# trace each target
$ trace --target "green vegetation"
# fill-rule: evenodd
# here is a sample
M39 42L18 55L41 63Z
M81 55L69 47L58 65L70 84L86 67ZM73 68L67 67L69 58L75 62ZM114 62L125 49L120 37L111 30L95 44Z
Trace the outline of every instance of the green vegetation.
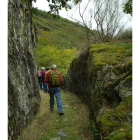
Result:
M76 54L78 49L84 47L86 44L86 37L85 28L81 25L78 23L76 23L60 17L59 16L55 17L56 16L47 12L36 9L36 12L38 16L33 18L34 23L36 24L38 34L38 43L37 48L34 49L37 66L43 67L42 66L46 67L52 65L53 63L57 65L58 67L58 71L59 71L63 74L67 72L69 66L71 61L72 61Z
M58 113L56 101L55 102L54 111L49 111L49 95L44 93L42 91L40 92L41 96L41 101L40 108L37 114L32 121L28 126L28 127L23 130L22 129L22 133L18 138L18 140L49 140L60 136L57 136L57 132L62 131L64 132L66 136L65 138L61 137L61 139L70 140L76 140L80 139L83 140L87 139L87 140L91 139L91 133L87 130L89 130L89 123L90 123L88 118L89 116L89 111L87 107L81 102L77 96L71 93L67 92L64 95L64 91L61 91L61 94L62 106L67 105L69 106L64 110L65 116L58 116Z
M50 10L50 12L56 14L54 15L58 15L59 14L59 10L62 10L60 9L65 8L65 10L71 9L71 7L67 2L70 0L50 0L52 1L48 0L46 1L49 1L47 2L51 4L49 4ZM38 0L21 0L24 1L26 3L30 4L31 6L32 2L36 2ZM77 4L83 0L73 0L73 3L76 4Z
M63 18L59 16L55 17L55 15L45 11L40 10L36 10L38 11L36 12L38 16L33 18L33 20L36 24L38 29L42 29L46 32L51 32L51 36L47 36L48 39L52 39L53 38L55 42L55 44L58 48L58 49L62 48L69 49L73 47L73 46L77 48L82 47L86 45L86 31L84 27L78 23L70 21L67 19Z
M127 43L123 42L109 42L107 43L102 43L91 45L89 49L90 57L91 59L92 57L92 62L91 62L94 66L95 67L97 68L104 65L110 65L116 67L116 73L118 69L119 71L118 67L121 67L122 70L124 66L125 67L131 63L132 63L132 43L126 42Z
M126 29L119 34L118 35L116 38L119 40L121 40L132 39L132 28L127 28L129 29Z
M123 9L124 7L124 10L123 11L128 14L131 14L132 17L132 0L128 0L124 5Z
M36 61L38 66L42 67L43 66L47 67L48 65L49 67L53 64L56 64L58 68L58 71L62 72L60 73L62 74L67 72L70 62L72 61L76 53L76 48L74 47L71 49L67 49L61 48L63 49L58 49L57 46L56 47L53 39L51 40L46 38L48 37L45 36L50 36L50 38L52 34L44 31L43 30L39 30L38 45L36 49L35 47L35 55Z
M41 67L44 66L44 67L49 66L54 63L58 66L60 72L62 73L66 73L68 69L70 63L76 55L77 53L78 57L87 47L87 41L86 30L83 26L78 23L76 23L55 15L48 12L36 9L37 16L33 18L33 20L37 27L38 31L38 45L36 50L35 48L36 59L37 65ZM120 65L125 65L123 64L131 63L132 55L132 43L118 42L110 42L106 43L102 43L91 45L90 49L89 51L92 56L93 60L94 66L107 65L107 64L112 65L116 67L116 73L120 74L121 73L117 70L121 70ZM122 35L121 39L125 39L129 38L131 34L126 31L122 34ZM94 41L91 37L90 43ZM92 52L94 52L93 56ZM119 67L117 67L118 64Z
M130 139L132 136L131 116L126 116L127 112L129 115L131 111L132 102L130 97L128 97L122 101L121 105L119 95L115 95L113 90L122 80L126 84L131 84L132 80L132 43L130 40L124 41L105 42L96 44L92 44L89 48L86 45L87 41L86 36L86 31L84 27L78 24L62 18L58 16L56 17L48 12L43 11L39 10L38 15L33 19L38 29L38 44L36 49L35 47L35 56L37 64L39 67L45 66L43 67L49 66L54 63L58 66L58 70L63 74L66 73L71 62L74 58L76 56L74 63L75 70L78 70L78 65L82 65L86 66L85 71L86 78L88 79L84 90L84 93L79 96L85 96L88 103L90 104L90 107L93 112L92 125L94 137L95 139L99 139L102 137L105 139ZM61 130L63 127L67 127L68 130L64 131L68 134L72 127L74 127L74 123L60 124L54 126L48 122L45 124L53 127L48 130L46 135L46 131L39 135L39 139L42 140L52 136L56 136L56 132L52 133L56 128ZM114 81L106 81L101 86L100 82L102 81L101 77L104 75L96 73L100 71L102 73L103 66L108 66L104 73L109 72L115 75ZM131 38L132 34L124 31L120 39L126 39ZM93 86L99 82L99 86L95 86L97 87L87 93L89 94L83 95L90 89L91 81ZM77 112L73 112L70 110L65 113L68 115L75 116ZM77 134L73 133L68 139L76 139ZM104 106L103 114L98 116L99 110ZM81 93L81 88L77 91ZM37 128L39 133L41 128ZM128 125L128 119L131 122ZM107 75L106 79L111 75ZM128 102L131 102L129 107ZM55 115L54 118L52 121L55 121ZM58 121L63 122L63 119ZM76 75L81 76L76 73L74 76ZM80 78L79 83L81 82ZM77 133L75 128L74 132L75 131ZM129 110L128 112L125 110Z
M132 75L129 75L129 76L125 78L125 83L132 83Z
M132 139L132 107L132 96L129 96L123 100L124 101L114 109L110 108L104 108L104 114L102 116L98 116L98 122L99 120L101 124L100 125L102 126L100 126L102 134L104 134L104 139L109 140L119 139L120 140L128 139Z

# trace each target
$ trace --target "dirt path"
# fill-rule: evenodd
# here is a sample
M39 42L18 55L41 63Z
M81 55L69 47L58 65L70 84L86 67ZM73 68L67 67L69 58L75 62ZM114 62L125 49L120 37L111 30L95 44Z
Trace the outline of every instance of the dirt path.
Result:
M55 99L54 111L50 111L49 108L49 95L45 93L41 90L40 93L41 97L41 101L40 108L37 114L29 125L28 127L23 130L21 135L19 136L18 140L58 140L62 139L69 140L92 140L90 133L88 129L89 125L89 111L87 107L79 100L77 96L68 92L64 93L65 92L61 90L61 97L63 109L63 112L66 114L63 116L59 116L58 113L56 102L56 100ZM59 132L62 131L65 135L65 137L59 136L57 136L58 131ZM59 139L54 139L54 138L58 138Z

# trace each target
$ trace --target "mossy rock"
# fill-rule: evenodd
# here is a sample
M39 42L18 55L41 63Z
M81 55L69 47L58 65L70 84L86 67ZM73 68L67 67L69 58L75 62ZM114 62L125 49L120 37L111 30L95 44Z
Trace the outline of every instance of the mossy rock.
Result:
M132 57L132 55L130 55L126 54L132 52L132 43L126 43L128 44L123 43L111 42L109 43L104 43L94 44L90 46L89 52L91 60L95 67L99 67L105 65L111 65L116 66L114 65L120 64L120 65L124 63L126 65L128 61L131 61ZM120 71L120 68L119 69Z
M127 85L124 81L128 82L129 77L132 73L132 56L130 55L132 50L132 43L126 43L111 42L105 43L94 44L89 47L87 55L89 57L83 58L82 55L74 59L68 72L69 77L65 78L71 82L70 89L80 97L81 97L88 106L90 108L91 114L90 116L93 127L94 138L97 139L111 139L111 138L118 139L130 139L132 136L131 132L132 114L131 115L132 109L132 99L131 84L128 88ZM122 98L119 93L123 93L124 96L128 90L130 94ZM87 63L82 63L85 62Z
M33 97L34 107L34 116L36 114L40 106L40 102L38 101L36 97Z
M127 126L121 127L118 129L109 134L108 136L103 139L108 140L126 140L124 139L128 140L131 140L132 138L132 126L131 128L128 124Z
M125 78L125 83L132 83L132 74L130 75L129 76Z
M104 139L108 140L113 139L111 140L118 139L122 140L125 139L131 139L132 137L132 96L129 96L123 100L115 109L108 109L102 116L98 116L97 120L101 123L100 128L102 135L104 138Z
M116 75L119 75L125 72L125 71L121 65L119 65L121 64L117 65L114 67L114 71Z

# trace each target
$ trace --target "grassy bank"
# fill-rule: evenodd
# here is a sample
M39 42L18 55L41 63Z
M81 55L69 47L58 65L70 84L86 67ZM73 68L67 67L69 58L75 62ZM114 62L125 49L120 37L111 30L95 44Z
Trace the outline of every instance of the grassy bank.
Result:
M59 116L58 113L56 102L55 100L54 112L53 110L52 113L49 109L49 95L45 93L44 94L42 90L40 92L41 96L41 100L40 109L39 111L27 128L23 130L21 134L18 139L19 140L50 140L54 138L58 138L61 136L57 136L57 132L62 131L66 136L65 138L61 137L61 139L70 140L91 140L91 134L89 130L89 111L87 107L79 100L77 96L68 92L61 91L61 94L62 106L66 105L69 107L63 108L64 110L65 115L63 116Z

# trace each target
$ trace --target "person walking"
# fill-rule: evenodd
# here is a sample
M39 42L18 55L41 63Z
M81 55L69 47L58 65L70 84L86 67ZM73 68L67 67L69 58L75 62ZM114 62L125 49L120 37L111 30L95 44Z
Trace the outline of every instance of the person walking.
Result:
M38 66L37 69L37 74L38 80L39 88L42 88L42 72Z
M49 89L48 87L48 83L45 83L45 92L47 93ZM50 70L50 68L49 67L46 67L45 77L45 79L47 74Z
M44 67L42 67L42 87L45 93L45 81L44 83L45 76L45 72L46 72Z
M59 112L60 117L61 116L65 114L62 112L61 100L60 95L60 85L63 81L63 79L59 71L58 73L56 70L56 66L54 63L51 67L51 71L48 72L44 81L46 82L44 83L48 83L49 91L48 90L50 97L50 111L53 111L54 105L54 95L55 95L57 103L57 107Z
M50 68L49 67L46 67L45 77L45 79L47 74L50 70Z

